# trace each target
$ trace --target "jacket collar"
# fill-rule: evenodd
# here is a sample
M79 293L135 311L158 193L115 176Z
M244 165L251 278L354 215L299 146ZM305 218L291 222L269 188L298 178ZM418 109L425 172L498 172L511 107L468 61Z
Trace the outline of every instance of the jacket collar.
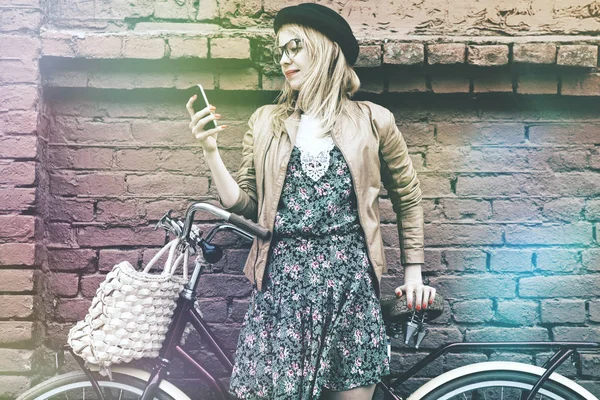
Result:
M300 110L296 109L293 113L284 120L285 129L290 139L291 143L295 143L295 141L298 131L299 125L301 118L301 114ZM348 122L343 119L342 123L333 128L332 136L337 139L344 128L342 126ZM273 132L274 135L279 139L282 132Z

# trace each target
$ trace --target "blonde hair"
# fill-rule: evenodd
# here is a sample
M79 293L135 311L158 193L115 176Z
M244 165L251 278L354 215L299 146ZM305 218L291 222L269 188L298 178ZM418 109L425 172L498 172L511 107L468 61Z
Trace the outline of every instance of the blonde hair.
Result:
M300 91L294 90L287 80L277 98L277 105L272 116L272 128L277 132L284 129L284 120L297 109L320 119L323 134L332 130L342 113L347 113L351 97L360 89L360 80L353 68L348 63L338 43L332 41L322 33L308 26L297 24L285 24L278 32L275 45L278 45L279 34L285 27L302 40L303 51L307 51L311 61Z

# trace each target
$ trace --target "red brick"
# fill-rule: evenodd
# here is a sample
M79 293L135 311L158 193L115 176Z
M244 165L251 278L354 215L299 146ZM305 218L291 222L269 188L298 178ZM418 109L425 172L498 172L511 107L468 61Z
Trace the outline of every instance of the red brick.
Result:
M466 54L466 48L465 44L455 43L444 43L442 44L434 44L426 46L427 54L427 61L429 65L442 64L462 64L465 62Z
M214 72L209 70L203 69L198 70L184 70L175 72L175 78L173 84L176 89L187 89L197 84L201 84L205 90L212 90L215 88L214 83ZM185 107L185 101L184 104Z
M48 223L44 226L46 227L45 232L44 232L48 242L47 245L53 248L68 248L77 247L74 241L73 234L73 229L70 223Z
M134 140L148 144L157 144L161 143L176 144L188 144L195 143L196 140L192 134L189 125L189 116L187 122L176 122L178 123L161 121L153 122L133 122L131 127ZM185 103L181 106L185 109Z
M145 211L144 206L139 200L127 200L123 201L119 200L109 200L105 201L99 201L97 207L96 220L100 222L107 222L121 225L125 223L130 224L138 224L144 221L146 212Z
M205 275L205 279L200 280L198 291L203 297L244 297L250 294L252 287L247 278L240 276L235 276L219 274Z
M133 2L126 0L112 0L110 1L95 2L94 12L95 11L94 17L100 19L113 19L122 20L128 18L148 18L153 14L155 1L139 1Z
M2 76L0 76L0 83L5 84L34 83L37 82L39 75L39 65L37 61L9 60L0 60L0 68L3 72Z
M143 245L147 246L156 245L161 245L164 241L164 234L156 229L156 231L151 227L127 228L104 228L93 226L83 227L77 229L77 241L80 246L92 247L126 246Z
M48 266L51 271L94 271L97 263L96 251L88 249L48 249Z
M363 92L374 93L378 94L383 93L384 89L384 77L382 73L380 68L366 68L362 69L357 69L356 72L359 77L361 84L359 92Z
M442 255L443 261L449 271L478 272L486 272L487 254L483 251L478 249L474 250L468 249L449 249L443 251Z
M166 195L186 195L193 196L204 195L208 193L208 179L205 177L199 177L184 175L177 175L166 173L156 173L145 175L127 175L127 193L138 195L155 195L159 193L163 196Z
M33 266L35 263L35 245L32 243L7 243L5 244L0 244L0 266Z
M429 224L425 230L425 237L426 245L496 245L504 243L502 235L503 231L502 226L487 224L475 224L437 223L435 224Z
M575 222L580 220L585 204L585 200L580 198L559 198L545 201L543 207L543 215L545 219L551 222L571 222L571 221Z
M439 123L437 126L437 141L443 145L465 146L476 145L502 145L521 144L525 142L525 129L524 125L520 124L507 123L503 124L483 123Z
M534 73L522 73L518 75L517 92L523 94L558 94L558 78L556 73L552 72L551 73L545 72L538 72Z
M542 218L541 212L542 208L542 202L534 199L512 199L508 200L498 199L493 199L493 219L500 221L517 221L536 220L540 221Z
M402 74L396 73L390 73L388 76L388 92L425 92L427 91L425 74L422 72L407 72Z
M579 252L574 250L566 250L553 248L551 249L540 249L536 250L536 264L535 269L539 271L566 272L573 271L579 267Z
M516 63L541 64L556 64L557 45L550 43L528 43L518 44L518 43L513 46L513 62Z
M237 69L222 70L219 75L220 89L223 90L258 90L258 71L253 68L235 68Z
M463 72L457 71L451 74L438 72L431 73L431 85L433 93L468 93L470 89L469 87L470 83L469 77Z
M560 45L558 49L557 61L557 65L565 66L588 67L597 67L598 51L598 45Z
M358 57L353 67L377 67L381 66L382 62L382 50L380 45L367 45L365 46L360 46L359 51Z
M582 263L585 268L590 271L600 271L600 249L586 249L582 254Z
M25 84L19 85L8 85L0 86L0 109L17 110L29 110L34 109L37 105L38 98L39 98L38 88L39 87Z
M123 41L123 58L148 59L161 59L165 54L165 41L160 37L152 37L145 35L131 35L125 37Z
M520 273L525 272L533 272L533 266L532 262L533 252L525 250L497 250L492 252L491 251L490 268L491 271L503 273L510 272Z
M489 219L491 215L491 207L490 202L481 200L463 199L450 199L446 198L444 199L440 199L440 204L443 208L443 213L446 218L450 220L458 220L471 219L480 221Z
M208 39L205 37L173 37L168 40L168 44L170 48L170 58L208 58Z
M83 319L87 313L91 304L91 299L86 299L75 298L71 299L59 299L54 310L54 319L58 322L76 322Z
M595 278L595 275L591 274L576 275L566 274L568 275L545 276L523 277L519 280L519 297L550 298L578 297L583 293L598 293L600 290L600 280Z
M479 71L474 74L473 79L473 92L478 93L505 92L512 93L512 73L509 71L490 71L486 69L486 71Z
M262 74L262 89L268 91L279 91L283 90L285 78L279 75L270 75Z
M26 210L35 206L35 189L31 188L13 188L11 189L0 189L0 203L3 211L15 211Z
M131 134L130 123L120 122L113 122L113 120L106 120L103 122L95 122L67 116L56 116L51 123L50 138L53 142L98 143L130 142L133 138Z
M116 166L119 170L146 171L153 171L158 169L163 151L160 149L124 149L116 152Z
M121 57L122 37L114 35L95 35L91 34L82 38L79 38L76 43L79 56L87 58L105 58L112 59Z
M94 216L94 205L93 201L85 200L64 198L52 196L48 201L48 208L49 216L51 221L69 221L67 222L91 221Z
M0 372L6 373L7 372L26 372L31 371L32 367L33 357L34 354L32 350L12 349L0 349Z
M452 194L451 184L449 178L444 176L437 176L423 173L418 176L420 183L421 189L424 197L439 197Z
M566 74L562 76L561 95L583 96L600 96L600 73L593 72L591 73L578 73Z
M389 42L384 44L383 55L383 64L410 65L422 65L424 62L425 52L424 45L419 43L399 43Z
M247 38L211 38L210 41L211 54L209 55L214 59L250 59L250 40Z
M11 318L26 318L33 315L34 297L31 295L0 295L0 304L3 304L0 308L0 318L6 319Z
M24 321L0 321L0 344L4 345L11 344L21 343L26 342L30 342L33 338L34 326L34 322Z
M536 165L532 162L531 149L513 148L483 147L474 148L463 146L459 147L451 146L443 147L433 148L427 152L426 156L429 170L436 171L467 172L498 172L527 171L536 169L541 170L545 169L546 165Z
M36 147L37 141L35 136L5 136L0 138L0 158L36 158Z
M480 66L493 66L508 65L508 56L509 50L507 45L471 45L467 47L467 60L469 64Z
M592 224L580 222L582 223L562 224L548 224L533 226L511 225L506 226L505 231L506 241L508 244L525 245L535 244L540 245L557 244L564 245L588 245L593 241L592 230Z
M0 184L23 185L33 185L35 181L35 162L4 162L0 160Z
M15 215L0 215L0 238L4 239L9 238L19 241L25 241L33 239L35 227L35 217L31 216Z
M99 270L104 272L111 271L114 266L119 263L123 261L127 261L131 263L134 267L138 267L138 261L140 257L140 250L122 250L104 249L99 251Z
M541 323L557 323L561 324L568 323L584 323L586 316L585 303L583 300L551 299L541 301Z
M14 8L15 9L5 8L0 8L0 31L5 32L12 32L21 31L25 29L34 31L38 30L42 22L42 13L40 9Z
M220 14L218 15L222 18L231 18L239 15L248 16L255 15L259 14L264 11L262 8L262 2L259 0L251 0L247 1L237 0L222 0L218 2ZM265 5L265 11L267 6Z
M194 21L196 16L196 8L193 3L189 2L179 7L173 7L172 4L167 1L159 1L155 3L154 18L161 20L168 19L180 19ZM204 5L201 8L205 7L205 3Z
M41 33L42 54L46 56L50 56L74 58L76 56L75 45L75 41L72 34L53 31L46 31Z
M35 134L37 129L37 112L31 111L11 111L13 112L0 113L0 134L31 134L31 133Z
M48 289L50 294L55 296L62 297L72 297L76 296L78 292L79 278L79 274L63 273L51 273L46 276L46 280Z
M30 292L34 290L34 270L4 270L0 270L0 292Z
M97 288L99 287L100 283L106 279L106 275L91 275L89 276L83 276L81 280L81 288L82 296L86 298L92 298L95 296Z
M106 169L110 169L112 165L113 150L105 148L79 148L75 149L58 146L49 147L47 165L49 169L61 169L65 168L74 169L92 169L97 170Z
M117 195L121 195L125 194L125 177L121 174L103 174L99 173L93 174L76 174L73 172L69 171L52 175L50 177L50 192L55 195L102 195L106 196Z

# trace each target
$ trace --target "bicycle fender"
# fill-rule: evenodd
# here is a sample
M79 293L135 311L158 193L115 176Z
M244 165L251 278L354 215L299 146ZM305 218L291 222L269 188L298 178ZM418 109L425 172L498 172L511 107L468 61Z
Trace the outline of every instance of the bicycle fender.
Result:
M449 371L436 377L417 389L407 400L419 400L432 391L443 384L457 378L479 372L499 370L511 371L528 373L540 376L546 371L542 368L537 366L522 363L505 361L487 361L463 366ZM597 400L599 399L580 385L573 381L553 371L549 378L554 381L565 386L581 395L587 400Z
M126 367L121 367L112 365L111 368L112 372L130 376L136 378L146 381L148 381L150 377L150 373L146 371L134 368ZM163 379L160 383L159 388L173 398L179 400L191 400L186 394L174 385L167 380Z

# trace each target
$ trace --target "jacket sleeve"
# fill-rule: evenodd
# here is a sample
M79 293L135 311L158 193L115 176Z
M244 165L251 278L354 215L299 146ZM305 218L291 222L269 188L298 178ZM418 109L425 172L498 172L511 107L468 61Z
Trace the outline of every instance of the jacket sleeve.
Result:
M244 135L242 143L243 145L241 162L236 177L236 181L240 189L239 197L235 203L229 207L224 206L220 198L218 199L221 207L230 212L241 215L256 222L257 220L257 201L256 178L254 159L254 125L260 108L251 115L248 124L249 128Z
M419 180L412 164L404 138L396 125L393 113L389 112L389 121L383 125L380 137L380 148L381 172L382 180L392 203L393 209L397 216L397 225L401 250L401 261L402 265L417 263L424 263L424 226L423 209L421 203L422 197Z

